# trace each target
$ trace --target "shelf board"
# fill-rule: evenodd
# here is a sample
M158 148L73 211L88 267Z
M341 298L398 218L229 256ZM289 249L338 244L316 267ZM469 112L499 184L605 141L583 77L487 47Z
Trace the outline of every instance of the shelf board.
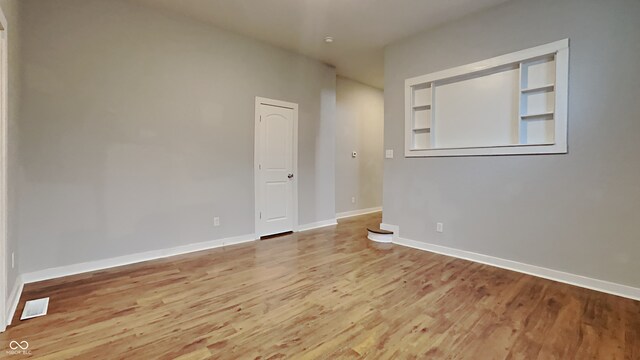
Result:
M427 127L420 127L422 128L417 128L411 129L415 132L430 132L431 128Z
M545 142L541 143L519 143L515 145L517 146L546 146L553 145L556 143L554 142Z
M431 105L429 104L427 105L414 105L413 108L415 110L427 110L431 109Z
M555 113L556 112L550 111L552 112L547 112L534 114L530 114L522 115L520 116L522 120L533 119L549 117L553 117Z
M522 89L521 90L522 93L527 93L536 92L541 91L539 92L548 91L553 91L555 87L555 84L548 84L540 86L526 88Z

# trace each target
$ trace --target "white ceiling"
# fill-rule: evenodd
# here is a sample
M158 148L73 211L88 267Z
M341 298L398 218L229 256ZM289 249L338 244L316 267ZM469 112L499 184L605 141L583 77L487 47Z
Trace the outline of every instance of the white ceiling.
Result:
M284 48L309 56L335 66L339 74L379 88L383 88L384 48L387 44L423 30L508 0L179 0L131 0L137 2L172 11ZM325 36L332 36L336 40L331 44L326 44L323 40Z

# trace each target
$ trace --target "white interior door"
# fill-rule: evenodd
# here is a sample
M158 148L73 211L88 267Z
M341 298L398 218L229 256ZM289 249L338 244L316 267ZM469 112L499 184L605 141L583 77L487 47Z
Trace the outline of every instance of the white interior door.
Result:
M295 195L296 188L295 157L296 108L279 106L263 102L257 104L259 117L257 127L257 157L258 161L257 192L257 231L259 236L263 236L286 232L293 231L296 218Z

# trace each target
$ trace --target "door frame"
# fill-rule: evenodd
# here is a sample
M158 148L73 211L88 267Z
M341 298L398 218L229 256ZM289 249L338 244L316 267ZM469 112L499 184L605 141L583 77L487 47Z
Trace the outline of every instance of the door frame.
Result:
M260 226L260 217L261 195L260 184L261 180L260 161L259 163L261 145L260 138L261 132L260 121L260 105L266 105L285 108L293 110L293 139L292 143L293 149L293 170L294 176L292 185L293 189L293 227L292 231L296 232L298 229L298 183L299 179L298 166L298 104L289 102L260 97L255 97L255 114L254 137L254 179L255 197L254 201L255 237L259 238L264 235Z
M8 157L8 27L7 20L2 9L0 7L0 106L0 310L0 332L4 331L9 321L8 316L7 296L8 266L7 253L8 247L7 243L8 233L7 224L8 226L7 201L8 193L7 189Z

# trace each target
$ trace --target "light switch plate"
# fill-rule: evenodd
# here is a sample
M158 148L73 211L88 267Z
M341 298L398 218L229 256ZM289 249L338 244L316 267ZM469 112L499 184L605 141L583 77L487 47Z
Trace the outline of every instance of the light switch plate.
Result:
M388 159L393 159L394 157L394 151L391 149L387 149L385 152L385 158Z

